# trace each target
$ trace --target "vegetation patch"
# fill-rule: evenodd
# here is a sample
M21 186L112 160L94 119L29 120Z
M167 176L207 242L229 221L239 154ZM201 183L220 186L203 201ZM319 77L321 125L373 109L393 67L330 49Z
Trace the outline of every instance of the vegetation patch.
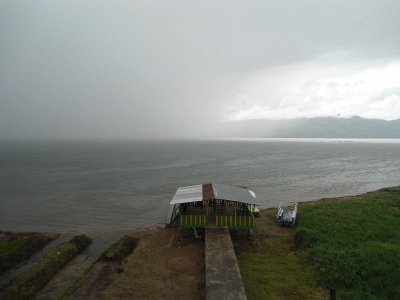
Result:
M120 239L104 251L99 257L99 258L86 268L80 276L57 297L57 299L64 299L62 298L71 299L77 298L84 299L94 297L100 292L108 287L112 281L113 277L113 274L123 271L121 264L124 258L133 252L139 239L126 235Z
M31 299L36 293L42 287L65 265L74 257L86 248L91 243L91 239L83 235L76 236L69 242L61 245L54 251L50 253L45 257L36 265L29 270L20 275L8 288L4 297L4 299Z
M126 235L119 240L108 248L108 249L104 251L100 257L101 262L102 261L108 261L121 263L120 262L127 256L132 253L136 246L139 239Z
M301 207L301 214L295 238L297 247L314 266L318 269L320 281L326 288L335 287L339 299L400 299L400 234L400 211L394 208L400 207L400 191L396 189L386 189L377 192L335 201L321 201L311 205L306 204Z
M276 220L276 209L260 212L260 217L256 222L256 237L259 241L258 243L248 244L246 235L240 239L234 233L232 234L235 250L246 292L248 299L324 299L328 298L326 289L318 285L316 272L311 265L295 252L294 245L294 228L278 227Z
M43 248L47 244L54 239L59 236L59 234L45 233L20 233L0 232L0 274L16 266L22 262L30 258L34 254Z

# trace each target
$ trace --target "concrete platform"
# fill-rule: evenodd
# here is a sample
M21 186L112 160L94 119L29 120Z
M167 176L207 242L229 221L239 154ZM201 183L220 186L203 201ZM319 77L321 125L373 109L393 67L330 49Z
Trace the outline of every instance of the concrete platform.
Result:
M229 229L213 228L206 228L205 235L205 257L206 279L206 300L238 299L242 300L247 298L237 262L230 234Z

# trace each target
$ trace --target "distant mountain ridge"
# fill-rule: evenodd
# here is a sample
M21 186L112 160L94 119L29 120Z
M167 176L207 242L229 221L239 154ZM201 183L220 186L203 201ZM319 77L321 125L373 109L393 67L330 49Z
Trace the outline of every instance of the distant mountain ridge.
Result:
M304 118L280 120L252 120L230 121L222 122L221 130L216 135L228 137L246 137L287 138L400 138L400 119L389 121L378 119L367 119L359 117L344 118L328 117L318 117L316 118Z

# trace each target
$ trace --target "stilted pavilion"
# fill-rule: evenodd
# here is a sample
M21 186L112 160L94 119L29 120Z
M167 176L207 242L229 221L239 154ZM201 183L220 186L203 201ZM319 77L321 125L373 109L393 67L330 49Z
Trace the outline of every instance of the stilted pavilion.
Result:
M209 183L199 185L180 187L177 191L170 203L170 209L165 223L170 224L177 222L180 227L185 228L196 227L194 228L224 227L238 229L249 229L254 227L254 217L252 212L258 204L255 193L245 187L241 187L217 183Z

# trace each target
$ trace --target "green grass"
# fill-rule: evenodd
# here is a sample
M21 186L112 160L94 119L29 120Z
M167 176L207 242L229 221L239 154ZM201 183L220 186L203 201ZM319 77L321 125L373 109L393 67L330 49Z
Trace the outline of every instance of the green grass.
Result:
M256 231L259 235L260 246L254 245L246 245L246 240L235 241L234 236L235 251L248 299L328 299L328 293L326 289L320 287L317 282L317 275L312 265L296 253L294 247L294 228L282 228L277 225L275 216L276 210L270 210L262 213L263 217L256 220Z
M13 239L1 242L0 243L0 257L6 257L22 248L26 243L27 239L21 237L19 238Z
M305 263L291 250L293 243L293 237L270 237L261 241L261 249L257 252L251 252L243 253L238 256L238 260L248 299L322 299L325 292L316 285L315 272L309 265Z
M111 261L121 263L123 259L127 256L132 253L136 246L139 239L126 235L113 244L101 254L99 260L107 261Z
M74 257L86 248L91 243L91 239L85 236L75 236L70 242L63 244L45 257L36 265L29 270L19 276L7 289L4 299L32 299L36 292L41 288L65 265Z
M0 242L0 274L16 266L22 262L30 258L30 257L41 249L52 240L58 236L57 234L26 233L18 233L2 232L3 238Z
M320 283L326 287L336 287L338 299L400 299L400 191L395 189L386 189L385 191L368 194L348 200L324 201L311 205L306 205L301 208L295 239L301 253L318 269Z
M307 264L302 261L291 249L293 245L293 239L290 235L289 237L270 237L261 241L261 247L258 251L242 253L237 257L239 262L240 268L248 299L319 299L323 297L324 291L321 291L316 284L315 273L313 269Z

